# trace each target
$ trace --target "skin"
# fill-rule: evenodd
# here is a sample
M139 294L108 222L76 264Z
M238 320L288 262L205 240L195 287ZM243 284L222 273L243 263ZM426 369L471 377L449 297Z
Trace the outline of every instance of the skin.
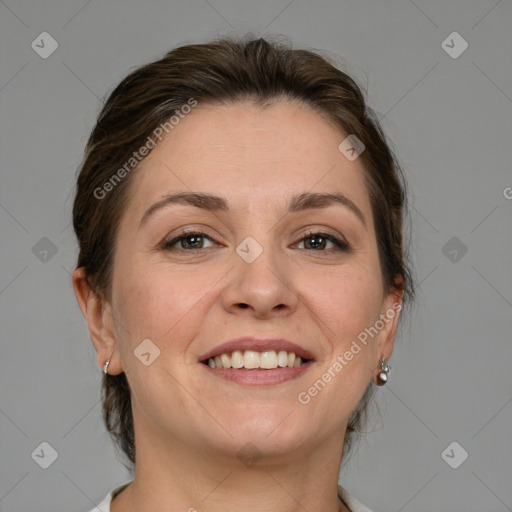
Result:
M151 153L132 174L131 194L117 234L110 303L102 301L87 287L82 268L73 272L73 283L77 299L88 325L100 368L110 358L109 374L125 372L131 387L137 451L135 481L112 501L111 512L197 509L212 511L242 510L321 511L347 510L337 497L337 485L347 421L371 380L377 378L379 357L391 357L399 314L389 321L306 406L296 398L324 374L362 332L403 299L399 291L384 293L370 202L360 159L350 162L337 148L345 136L309 107L299 103L279 102L264 108L245 103L196 107ZM273 386L245 386L212 376L197 359L214 346L244 335L287 338L314 353L315 363L299 378ZM140 227L144 211L168 194L192 190L224 196L231 211L211 213L188 205L170 205L152 213ZM339 204L295 213L284 212L290 196L305 192L340 192L352 200L364 214L366 227L351 210ZM178 235L181 227L204 232L203 249L195 252L178 241L171 250L162 248L162 243ZM305 232L323 232L347 241L351 252L336 250L329 241L316 250ZM263 253L249 265L234 250L249 235L263 247ZM160 349L160 355L147 367L132 352L146 338ZM236 455L248 442L257 447L259 459L249 468Z

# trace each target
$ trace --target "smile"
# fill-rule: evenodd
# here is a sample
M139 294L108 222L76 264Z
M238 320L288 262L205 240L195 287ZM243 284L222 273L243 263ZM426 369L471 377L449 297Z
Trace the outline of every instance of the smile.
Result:
M293 352L269 350L260 352L252 350L236 350L230 353L226 352L214 357L208 359L202 362L211 368L255 370L259 369L270 370L280 368L298 368L310 361L299 357Z

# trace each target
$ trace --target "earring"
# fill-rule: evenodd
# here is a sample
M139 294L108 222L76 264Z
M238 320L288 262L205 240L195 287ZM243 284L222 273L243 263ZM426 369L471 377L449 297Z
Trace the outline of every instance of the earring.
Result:
M110 362L110 360L107 360L105 363L103 370L104 374L107 374L107 370Z
M377 385L382 386L386 384L388 380L388 374L391 369L391 367L388 363L386 359L387 358L381 357L379 360L380 371L377 377L377 382L376 380Z

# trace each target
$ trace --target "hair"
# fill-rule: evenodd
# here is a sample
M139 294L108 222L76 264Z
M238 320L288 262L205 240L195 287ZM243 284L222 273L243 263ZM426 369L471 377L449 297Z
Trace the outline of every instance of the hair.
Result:
M403 218L406 212L406 183L401 168L373 110L367 106L362 91L353 78L318 53L301 49L292 49L289 44L264 39L238 40L233 38L216 40L206 44L192 44L173 49L162 58L138 68L121 81L106 100L88 140L79 172L73 210L73 223L79 246L77 268L83 267L88 284L96 295L106 301L110 301L113 258L118 227L128 199L129 184L134 180L125 162L132 162L135 150L153 141L159 126L164 125L192 100L202 104L224 104L247 101L263 106L279 101L298 101L311 107L345 135L355 135L364 145L364 151L359 155L372 207L383 286L386 291L401 289L404 307L413 300L414 290L412 272L406 260L403 231ZM104 375L102 385L103 417L105 425L115 444L135 467L135 442L130 389L125 373L117 375ZM349 419L345 440L344 454L350 447L353 434L360 433L365 421L374 386L371 382L360 403ZM402 283L397 284L395 276L402 277Z

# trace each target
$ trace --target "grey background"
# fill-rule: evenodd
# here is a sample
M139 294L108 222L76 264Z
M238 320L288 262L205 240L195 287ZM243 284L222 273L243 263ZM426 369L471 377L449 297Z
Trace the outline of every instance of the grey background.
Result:
M393 358L389 385L377 393L381 411L342 472L342 484L374 511L503 511L512 509L512 369L512 270L512 143L512 6L510 1L453 1L399 0L387 1L283 0L275 1L193 0L186 2L0 0L1 231L0 318L1 331L0 386L0 512L86 511L99 502L111 488L131 479L119 461L101 422L100 389L101 374L89 336L73 294L70 278L78 252L70 223L74 176L89 132L106 94L134 67L159 57L175 46L232 34L285 34L296 46L318 49L342 63L369 92L370 103L396 147L412 190L412 253L420 288L417 308L400 333ZM58 459L47 469L42 469L30 455L45 440L58 452ZM43 60L30 45L45 30L59 43L56 52ZM470 44L456 60L443 49L442 42L455 30ZM455 440L461 447L447 452L453 465L466 449L470 457L455 470L440 455ZM448 40L447 45L460 49L459 42Z

